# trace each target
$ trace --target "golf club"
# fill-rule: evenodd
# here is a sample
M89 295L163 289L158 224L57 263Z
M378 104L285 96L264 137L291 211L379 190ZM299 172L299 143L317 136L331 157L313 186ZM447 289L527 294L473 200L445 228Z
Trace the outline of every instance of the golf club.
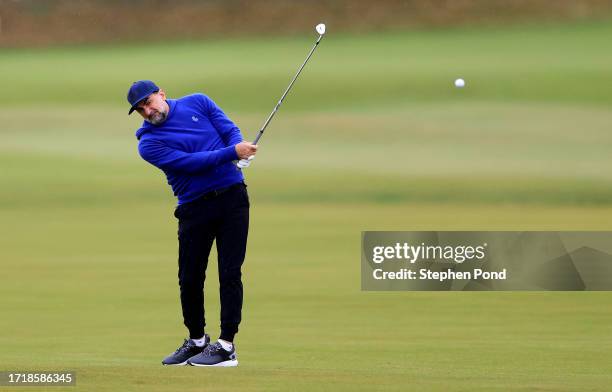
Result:
M325 33L326 28L325 24L321 23L316 26L315 29L319 36L317 40L303 63L299 68L296 74L291 81L289 85L282 95L280 99L273 110L268 117L254 140L253 144L257 144L264 132L270 122L280 107L284 99L287 95L290 90L303 69L315 50L322 39Z

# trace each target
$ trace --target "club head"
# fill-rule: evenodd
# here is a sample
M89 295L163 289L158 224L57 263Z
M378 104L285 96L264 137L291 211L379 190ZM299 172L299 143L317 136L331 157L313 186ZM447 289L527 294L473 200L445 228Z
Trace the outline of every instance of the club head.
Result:
M315 29L316 29L317 33L324 36L326 28L325 24L321 23L322 24L318 24Z

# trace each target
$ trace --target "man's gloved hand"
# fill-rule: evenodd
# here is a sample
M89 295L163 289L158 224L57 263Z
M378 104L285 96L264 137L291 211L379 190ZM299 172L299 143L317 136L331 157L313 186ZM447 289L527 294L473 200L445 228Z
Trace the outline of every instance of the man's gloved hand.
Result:
M255 157L253 154L246 159L242 159L238 161L237 166L237 167L241 169L248 168L251 164L251 162Z

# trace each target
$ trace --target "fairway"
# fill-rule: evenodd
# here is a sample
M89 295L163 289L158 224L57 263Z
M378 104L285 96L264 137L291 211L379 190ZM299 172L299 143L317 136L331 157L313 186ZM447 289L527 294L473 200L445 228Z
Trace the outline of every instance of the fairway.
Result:
M605 391L612 382L611 292L361 292L360 287L360 235L363 230L612 230L612 53L605 49L612 38L612 24L606 21L559 25L386 32L334 36L332 27L264 136L257 159L245 170L251 201L251 228L244 272L245 299L243 324L236 340L240 365L237 369L165 368L159 362L185 338L178 294L175 200L162 173L139 158L134 133L141 120L127 115L126 90L135 79L153 78L172 98L200 90L215 100L251 141L310 47L313 37L255 38L191 42L0 51L1 94L0 99L0 218L1 265L0 370L76 370L77 388L46 388L57 391ZM207 333L218 337L219 307L216 257L213 253L206 278ZM454 89L453 80L464 77L467 88Z

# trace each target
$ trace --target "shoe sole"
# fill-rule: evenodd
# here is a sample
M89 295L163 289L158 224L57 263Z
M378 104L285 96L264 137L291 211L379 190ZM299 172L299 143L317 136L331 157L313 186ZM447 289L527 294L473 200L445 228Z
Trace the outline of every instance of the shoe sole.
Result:
M188 364L192 366L203 367L234 367L238 366L238 360L227 360L229 361L224 361L217 364L210 365L193 363L188 361Z
M188 360L185 361L181 363L172 364L168 364L162 363L163 366L187 366L188 364Z

